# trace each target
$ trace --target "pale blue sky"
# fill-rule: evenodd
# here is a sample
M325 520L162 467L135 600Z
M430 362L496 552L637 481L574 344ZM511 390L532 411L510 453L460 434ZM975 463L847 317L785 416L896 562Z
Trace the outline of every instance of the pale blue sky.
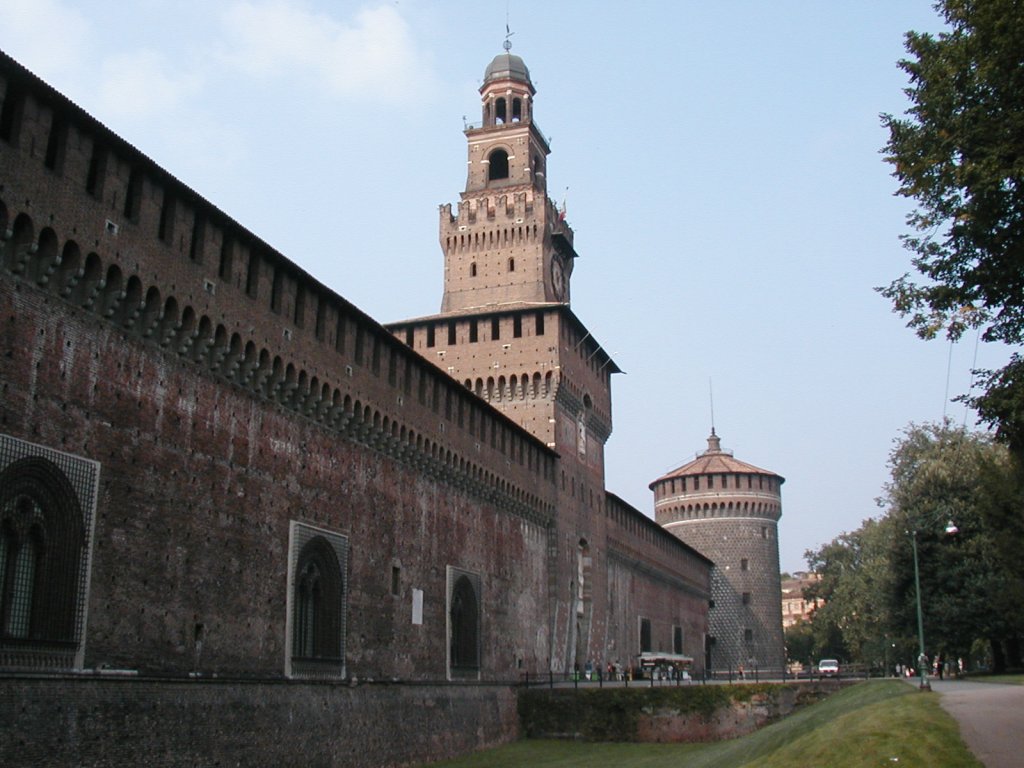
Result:
M456 201L465 181L463 118L479 120L478 88L486 65L502 48L507 8L515 53L525 58L537 90L535 119L552 141L548 178L551 197L566 201L579 255L572 286L573 308L627 374L613 377L614 427L607 451L608 488L652 515L651 481L703 451L710 428L709 380L713 380L715 429L736 457L786 476L780 532L781 565L786 571L804 568L803 554L875 514L892 441L909 422L966 417L961 405L945 403L948 360L952 361L949 395L968 391L975 345L919 342L872 289L909 270L909 255L898 242L907 209L879 153L886 139L878 113L903 111L905 78L897 66L905 30L936 31L940 23L928 0L579 2L407 0L388 2L137 0L131 3L58 0L0 0L0 46L188 185L382 323L435 313L441 304L442 256L437 243L437 205ZM999 365L1007 351L981 347L979 365Z

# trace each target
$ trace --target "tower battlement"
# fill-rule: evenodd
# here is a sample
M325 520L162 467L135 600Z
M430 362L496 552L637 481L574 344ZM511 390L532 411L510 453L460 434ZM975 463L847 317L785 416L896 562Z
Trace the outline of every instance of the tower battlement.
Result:
M551 198L545 196L542 222L536 221L537 205L537 196L532 189L513 193L494 194L465 199L456 204L446 203L439 206L440 229L442 237L462 231L468 227L489 222L521 224L532 218L534 223L548 222L552 234L560 236L573 246L574 232L564 219L564 213Z
M513 221L533 216L535 207L535 194L532 189L519 192L486 195L462 200L454 206L449 203L440 206L441 224L457 227L471 225L501 218Z

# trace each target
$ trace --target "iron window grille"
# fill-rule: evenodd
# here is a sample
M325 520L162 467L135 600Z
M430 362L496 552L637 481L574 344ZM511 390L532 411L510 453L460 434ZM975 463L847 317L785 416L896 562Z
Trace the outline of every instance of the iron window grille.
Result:
M84 663L87 600L100 463L0 434L0 668L81 669Z
M286 641L286 675L290 677L317 677L336 678L345 676L345 647L346 631L348 538L340 534L293 521L290 530Z

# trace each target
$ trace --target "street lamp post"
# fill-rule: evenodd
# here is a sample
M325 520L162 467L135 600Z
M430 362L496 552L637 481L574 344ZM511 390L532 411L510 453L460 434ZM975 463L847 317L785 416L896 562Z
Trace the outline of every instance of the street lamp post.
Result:
M925 653L925 647L923 629L923 623L917 541L917 530L913 529L911 533L913 556L915 586L916 608L918 629L919 649L918 665L920 672L920 690L931 690L931 685L927 682L925 668L927 660ZM957 533L959 529L951 519L945 527L945 533L949 535Z
M917 543L917 530L911 531L915 585L916 608L918 629L919 649L918 665L920 676L920 682L919 689L924 690L930 690L930 685L925 678L925 663L926 659L923 630L923 623Z

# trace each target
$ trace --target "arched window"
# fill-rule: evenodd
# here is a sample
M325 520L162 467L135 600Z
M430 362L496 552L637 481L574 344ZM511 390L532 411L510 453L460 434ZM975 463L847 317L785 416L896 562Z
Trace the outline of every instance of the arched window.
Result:
M298 550L292 580L291 609L291 670L293 674L310 675L338 675L343 669L345 584L343 564L346 558L347 540L343 537L293 522L293 539Z
M496 124L504 124L507 120L507 113L506 100L503 98L498 98L495 103L495 120Z
M30 455L11 462L0 474L0 667L15 663L20 665L73 667L81 633L82 595L84 591L87 541L85 516L75 489L62 469L49 459ZM12 650L17 661L8 660L6 650Z
M488 175L488 180L500 180L509 178L509 160L508 153L502 149L495 149L488 157L489 162Z
M471 574L452 570L452 584L450 592L449 617L450 665L452 674L457 676L474 675L479 672L480 662L480 624L479 581Z
M512 102L512 122L520 122L522 118L522 103L519 98L515 98Z
M515 261L514 257L510 257L508 260L508 271L510 272L514 272L515 270Z
M475 262L471 262L470 267L470 277L476 277L477 275L477 265Z

